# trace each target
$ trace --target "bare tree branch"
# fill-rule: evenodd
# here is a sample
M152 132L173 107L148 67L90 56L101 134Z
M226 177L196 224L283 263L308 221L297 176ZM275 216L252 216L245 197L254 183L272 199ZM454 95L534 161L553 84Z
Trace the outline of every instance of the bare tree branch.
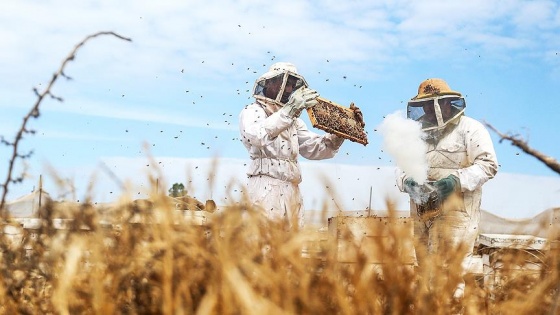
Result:
M13 174L15 163L18 158L22 159L30 157L27 155L22 155L18 153L18 146L25 133L34 133L34 131L29 131L27 128L27 124L30 119L39 117L39 106L46 96L50 97L61 102L63 101L63 99L52 94L51 89L59 77L63 77L69 80L72 79L65 74L64 70L68 63L75 59L77 51L89 41L89 40L102 35L111 35L126 41L131 41L131 39L110 31L103 31L86 36L82 41L77 44L63 61L57 72L53 74L53 76L44 91L40 93L35 87L33 90L37 97L35 104L24 118L21 127L17 133L13 142L8 142L2 137L1 141L2 143L12 147L12 155L9 161L8 171L4 183L0 185L3 189L2 196L0 203L0 212L3 218L5 216L4 209L7 194L10 183L19 182L24 178L20 177L14 178Z
M530 147L521 137L513 135L507 135L500 132L498 130L488 123L484 122L486 126L497 134L500 138L500 144L503 140L507 140L511 142L511 144L519 148L524 152L528 154L533 156L542 162L556 173L560 174L560 164L557 160L552 157L546 155Z

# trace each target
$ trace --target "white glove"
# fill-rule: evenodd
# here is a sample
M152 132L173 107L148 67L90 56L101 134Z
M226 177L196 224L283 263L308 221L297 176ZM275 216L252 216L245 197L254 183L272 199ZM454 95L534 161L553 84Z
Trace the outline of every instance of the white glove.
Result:
M303 109L306 109L316 105L319 102L315 99L320 96L317 91L304 87L302 87L291 94L288 101L281 110L288 116L292 118L299 117Z

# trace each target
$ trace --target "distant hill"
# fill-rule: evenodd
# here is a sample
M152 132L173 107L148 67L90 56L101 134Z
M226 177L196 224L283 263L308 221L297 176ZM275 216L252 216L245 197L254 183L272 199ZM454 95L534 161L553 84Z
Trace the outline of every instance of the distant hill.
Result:
M532 218L518 220L503 218L486 211L481 211L481 218L479 226L480 233L505 234L520 234L531 235L541 237L548 237L553 229L560 230L560 208L552 208L544 211Z
M14 200L6 202L5 207L12 217L20 218L31 217L38 217L39 208L43 205L45 205L48 201L52 200L50 196L47 192L40 190L36 190L28 194L22 196Z

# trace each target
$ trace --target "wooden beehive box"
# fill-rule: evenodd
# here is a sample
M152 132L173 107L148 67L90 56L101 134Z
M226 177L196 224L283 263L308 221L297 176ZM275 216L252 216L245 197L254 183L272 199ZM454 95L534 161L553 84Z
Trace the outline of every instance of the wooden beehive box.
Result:
M360 217L338 216L329 218L328 223L329 242L336 242L335 253L338 262L351 263L358 261L358 255L365 255L368 263L379 264L389 263L396 264L415 264L415 258L413 232L413 219L408 217L395 218L381 217Z
M368 144L367 135L364 130L364 129L356 119L354 112L350 109L326 99L318 97L318 104L312 107L307 109L308 114L313 127L317 128L332 134L335 134L348 140L366 145Z
M490 297L493 298L495 291L499 290L509 281L521 276L539 278L545 265L544 261L544 253L550 249L550 242L546 239L529 235L491 234L479 234L479 250L482 254L484 279L484 285L490 292Z

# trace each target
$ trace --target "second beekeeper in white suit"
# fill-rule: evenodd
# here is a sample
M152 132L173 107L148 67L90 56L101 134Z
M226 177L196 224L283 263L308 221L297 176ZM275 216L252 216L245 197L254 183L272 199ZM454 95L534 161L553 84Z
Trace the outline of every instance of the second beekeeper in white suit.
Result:
M247 172L248 178L248 194L252 202L262 208L266 216L272 220L284 220L290 228L296 226L301 228L304 224L304 208L299 186L302 179L298 156L313 160L329 159L336 155L344 139L334 134L318 134L309 130L303 120L299 118L302 111L317 104L316 98L320 95L314 90L309 89L306 80L299 75L295 66L286 62L279 62L272 65L269 70L256 80L253 92L255 102L244 107L239 116L239 122L241 141L248 151L251 161Z
M425 195L427 185L418 185L419 180L403 173L397 180L398 187L409 194L411 198L411 216L415 219L414 228L415 236L426 251L417 248L418 265L433 265L426 262L427 255L440 255L444 257L452 253L457 257L446 257L446 261L457 260L462 262L463 273L468 267L478 233L478 228L483 185L495 176L498 170L498 164L493 144L490 136L483 124L465 115L466 102L461 93L452 90L443 79L433 78L422 82L418 89L418 94L408 102L407 117L420 122L425 133L426 155L428 165L427 180L433 184L427 187L433 189L432 199ZM461 297L464 289L464 282L460 281L454 297ZM445 271L437 270L439 274Z

